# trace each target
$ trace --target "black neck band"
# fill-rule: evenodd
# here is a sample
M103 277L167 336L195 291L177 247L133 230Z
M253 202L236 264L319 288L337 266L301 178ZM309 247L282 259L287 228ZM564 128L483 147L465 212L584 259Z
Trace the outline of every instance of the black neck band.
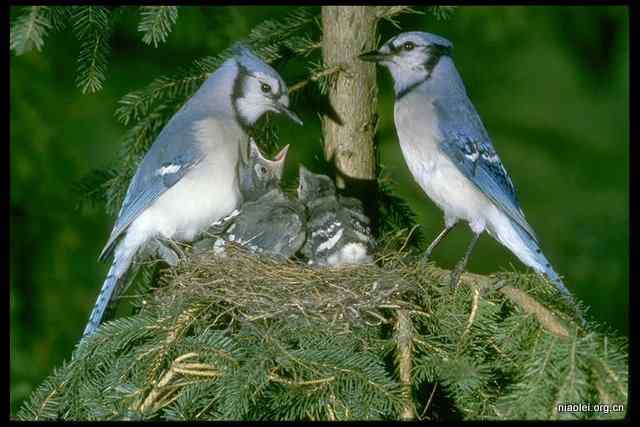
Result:
M242 96L243 92L243 84L249 71L236 60L238 71L234 81L231 93L231 104L234 111L235 116L241 126L245 131L251 128L244 117L240 113L237 107L236 101Z

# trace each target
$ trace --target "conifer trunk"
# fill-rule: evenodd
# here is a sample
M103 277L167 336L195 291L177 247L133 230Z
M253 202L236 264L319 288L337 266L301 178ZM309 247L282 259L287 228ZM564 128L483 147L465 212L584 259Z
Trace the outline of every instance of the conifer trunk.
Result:
M355 196L360 198L370 210L374 200L371 196L375 194L376 160L374 141L377 119L376 111L377 102L376 70L374 64L364 62L357 59L359 54L375 47L375 39L377 19L375 6L322 6L322 24L323 32L322 51L325 68L344 63L344 68L330 86L328 95L330 104L342 123L325 116L322 123L324 140L325 158L332 163L336 170L336 183L338 187Z

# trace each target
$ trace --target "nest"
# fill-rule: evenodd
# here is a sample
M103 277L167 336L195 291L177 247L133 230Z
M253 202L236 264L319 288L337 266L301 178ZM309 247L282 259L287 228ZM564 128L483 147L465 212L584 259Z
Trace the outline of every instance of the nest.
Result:
M339 322L344 321L354 324L377 324L389 322L388 309L416 309L408 295L414 295L433 283L433 268L420 263L412 262L408 252L403 250L410 235L399 234L384 240L387 244L378 250L374 263L333 267L310 266L302 261L255 254L236 244L227 243L223 257L212 250L186 256L175 268L166 270L162 277L161 285L154 294L153 304L160 307L191 302L208 303L214 311L231 313L240 320L254 321L260 319L286 319L301 317L328 322Z
M256 254L237 244L227 242L223 256L212 250L184 256L176 267L166 270L148 308L168 313L179 307L185 311L203 306L218 319L252 322L264 319L283 320L302 318L332 324L346 322L353 326L376 325L393 323L399 309L428 314L431 304L442 304L442 298L454 297L449 286L449 271L438 268L431 263L420 263L404 249L410 235L399 233L381 241L386 243L375 255L375 263L334 267L311 266L301 261ZM533 275L502 273L488 277L465 272L460 280L464 295L474 292L474 304L477 304L478 289L484 294L495 293L536 317L544 327L559 336L565 337L569 334L556 315L540 304L521 287L536 288L544 293L554 292L552 287ZM456 291L457 297L467 298ZM562 316L566 322L571 316Z

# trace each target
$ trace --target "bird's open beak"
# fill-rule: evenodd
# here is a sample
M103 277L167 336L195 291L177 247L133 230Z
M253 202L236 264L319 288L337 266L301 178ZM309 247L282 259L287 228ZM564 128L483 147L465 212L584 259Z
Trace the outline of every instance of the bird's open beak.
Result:
M281 104L277 104L277 109L279 113L283 113L284 114L290 119L296 123L302 126L303 125L303 121L292 111L283 105Z
M359 59L363 61L370 62L379 62L385 60L387 57L387 55L375 50L367 52L366 52L359 55Z

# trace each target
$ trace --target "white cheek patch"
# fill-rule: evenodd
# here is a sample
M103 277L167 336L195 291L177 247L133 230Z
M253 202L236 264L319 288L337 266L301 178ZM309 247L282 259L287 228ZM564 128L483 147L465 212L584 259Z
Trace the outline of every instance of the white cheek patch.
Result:
M276 111L265 100L265 98L258 94L250 94L236 100L236 104L238 113L243 120L252 125L265 113L268 111Z
M161 176L163 176L167 174L172 174L178 172L181 168L182 166L178 164L169 164L171 165L164 166L160 168L156 171L156 175Z

